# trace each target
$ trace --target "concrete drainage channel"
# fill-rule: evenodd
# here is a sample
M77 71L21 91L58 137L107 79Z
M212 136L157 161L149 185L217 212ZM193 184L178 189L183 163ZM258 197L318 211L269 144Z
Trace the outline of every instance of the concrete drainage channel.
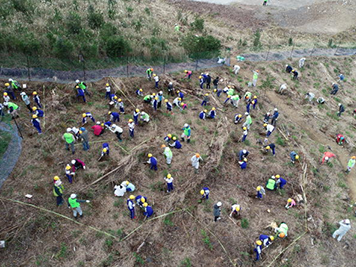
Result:
M3 131L11 133L11 140L6 151L3 156L3 157L0 162L0 188L1 188L4 182L8 177L10 175L18 160L22 150L22 140L18 133L17 129L10 124L4 123L5 122L0 122L0 130Z

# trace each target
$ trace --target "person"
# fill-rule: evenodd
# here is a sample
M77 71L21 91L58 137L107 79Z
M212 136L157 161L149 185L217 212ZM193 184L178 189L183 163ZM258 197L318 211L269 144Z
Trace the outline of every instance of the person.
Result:
M31 105L30 104L30 100L26 93L25 92L21 92L20 95L23 101L30 112L32 113Z
M110 152L109 144L107 143L103 143L102 145L102 149L100 159L105 156L107 155L108 157Z
M214 89L216 89L217 91L219 82L219 77L216 77L213 81ZM220 97L221 91L220 94L217 96Z
M276 123L279 116L279 113L277 108L274 108L274 112L272 116L271 124L274 126L276 126Z
M168 86L167 87L168 95L174 96L174 92L172 91L174 91L174 87L172 82L169 82Z
M259 70L255 70L254 72L253 70L253 79L252 83L253 87L256 87L257 83L258 76L259 74Z
M294 199L290 198L287 200L287 203L285 207L287 209L288 209L296 205L296 203Z
M121 98L119 99L118 100L118 105L120 113L125 113L124 108L124 104Z
M288 227L286 223L285 222L281 222L280 226L276 228L275 227L275 232L278 233L281 238L287 237L288 229Z
M181 102L179 109L180 107L180 111L182 111L186 109L187 108L187 104L186 104L182 102L182 104Z
M155 97L152 102L152 106L155 111L157 111L158 101L158 97Z
M131 138L134 138L134 132L135 124L132 119L129 119L128 124L129 130L129 134Z
M53 188L53 193L56 198L57 206L58 207L64 203L63 195L64 187L61 181L58 176L55 176L54 178L55 182Z
M135 200L136 204L142 208L143 208L143 204L147 202L147 198L143 196L139 195L137 196L136 196Z
M73 155L75 153L74 142L75 142L75 138L73 134L71 133L69 132L71 132L71 128L67 128L66 133L63 134L62 139L65 140L66 146L66 150L68 150L68 151L71 149ZM69 148L70 145L70 149Z
M251 103L252 103L254 111L256 108L256 106L258 102L257 96L253 96L253 99Z
M76 170L81 168L85 170L86 168L85 163L79 159L75 159L71 161L72 168L72 172L75 172Z
M322 97L320 97L317 99L317 103L320 104L324 104L325 103L325 99Z
M123 132L123 129L115 124L112 124L110 128L109 126L109 130L113 133L116 134L117 137L119 142L122 142L122 140L121 136Z
M203 76L199 76L199 79L200 89L203 89L204 83L205 81Z
M120 184L125 187L127 192L134 192L135 190L135 186L131 183L128 181L124 181Z
M259 261L261 259L262 247L262 242L259 240L258 239L255 243L254 253L255 252L256 252L256 256L255 261ZM264 5L268 4L267 3L267 0L264 0L263 6Z
M251 101L248 101L246 105L246 112L249 113L250 113L250 109Z
M214 217L214 221L216 222L221 219L220 214L221 216L221 208L222 204L221 202L217 202L214 206L213 213Z
M266 146L264 146L265 152L272 151L270 152L274 155L272 156L275 156L275 145L276 144L272 143Z
M138 117L140 113L140 110L139 109L135 109L133 113L133 117L134 123L136 126L138 123Z
M241 169L246 169L247 167L247 158L242 159L244 160L238 162L240 166Z
M36 107L34 107L36 106L32 107L33 114L37 115L39 117L44 117L44 112Z
M199 165L199 161L202 161L202 159L199 153L196 153L191 159L192 166L194 167L195 171L195 173L198 173Z
M292 164L294 164L296 160L299 160L299 155L294 151L293 150L290 154L290 156Z
M132 219L136 219L135 212L135 205L133 201L135 198L135 196L134 195L130 195L128 199L127 200L127 206L130 212L130 218Z
M336 95L339 89L339 88L338 84L337 84L333 82L332 85L332 91L329 93L332 95Z
M186 70L184 71L185 75L185 79L186 78L190 80L191 79L192 71L188 70Z
M263 198L263 195L265 195L265 190L262 186L258 186L256 189L256 194L257 192L256 198L261 199Z
M241 122L242 120L242 114L236 114L234 118L234 124L237 124Z
M293 69L292 71L293 77L294 80L298 80L298 75L300 74L296 71L298 70Z
M152 75L153 71L153 68L149 68L146 70L147 78L150 82L151 80Z
M146 112L142 111L141 111L140 115L141 115L140 119L142 119L140 120L148 123L150 121L150 117L149 116Z
M160 109L162 105L163 100L164 100L163 92L161 90L158 94L158 101L157 108L159 108ZM184 98L184 95L183 96Z
M81 200L77 199L77 195L75 194L71 194L68 200L68 207L72 209L73 211L73 215L75 219L77 219L77 215L78 213L81 219L83 217L83 213L81 208L80 203L90 203L90 201L88 200Z
M85 112L87 113L82 113L82 125L86 124L88 121L88 119L91 119L95 124L95 119L91 113L89 112Z
M273 240L274 242L274 236L263 235L263 234L259 236L259 239L266 248L270 246L272 243Z
M109 99L110 100L111 91L111 87L110 87L109 83L106 83L106 87L105 88L106 92L105 95L105 99Z
M155 88L158 89L159 79L158 75L154 74L153 75L155 83Z
M283 94L286 89L287 89L287 85L284 83L283 85L282 83L278 91L279 94Z
M332 234L332 237L335 239L338 235L337 241L340 242L344 235L351 229L350 220L348 219L344 219L339 222L340 227Z
M115 122L120 121L119 114L120 113L116 112L108 111L108 115L110 115L110 121Z
M174 135L173 139L172 137L173 143L168 145L170 146L177 149L181 149L182 147L181 143L180 143L178 139L177 141L177 139Z
M240 210L241 208L239 204L233 204L231 207L231 212L229 216L232 217L233 215L236 216L240 216Z
M238 108L238 105L240 100L240 96L236 94L237 95L232 95L231 97L232 105L237 108Z
M153 99L155 94L151 95L152 94L144 96L143 100L144 100L145 103L151 103L152 99Z
M38 107L39 108L41 109L42 107L41 103L40 98L35 90L32 94L33 94L33 99L36 104Z
M156 158L152 156L153 155L149 153L148 155L149 161L148 159L147 163L150 164L150 169L153 170L157 171L157 160Z
M0 103L0 111L1 121L2 121L5 115L4 112L4 108L3 104Z
M307 94L306 92L305 99L309 99L308 100L311 104L314 98L315 98L315 94L311 92L308 92Z
M200 112L199 117L200 119L205 120L206 116L206 114L207 110L204 110Z
M140 88L136 90L136 94L138 97L142 97L143 95L143 90L144 89Z
M90 94L88 90L87 91L87 87L86 83L82 82L84 81L79 81L77 78L76 82L79 87L86 95L90 96Z
M248 134L248 131L246 127L241 128L243 129L243 133L241 138L241 142L245 142L246 139Z
M144 209L144 213L142 214L145 216L145 220L146 219L152 216L154 212L151 206L150 207L146 201L143 205Z
M8 113L12 115L12 118L18 117L18 110L20 109L18 105L12 102L4 102L3 105L8 109Z
M326 162L327 164L331 158L336 157L336 155L330 152L324 152L322 160L322 163Z
M38 134L42 134L41 126L40 124L40 120L39 120L37 115L32 115L32 117L31 122L38 132Z
M269 0L263 0L263 6L266 6L268 1Z
M226 103L230 101L230 103L232 103L231 96L232 95L228 95L223 104L225 105Z
M83 102L86 103L85 93L83 89L82 89L78 86L75 87L75 88L77 91L77 96L78 100L80 98L82 98Z
M169 192L173 191L174 187L173 186L173 182L174 178L171 176L172 175L168 173L166 177L164 179L167 183L167 193L171 193Z
M104 128L102 127L100 122L99 121L95 123L97 124L91 127L93 130L95 136L99 136L104 132Z
M165 145L164 144L160 147L163 148L164 148L164 150L163 155L165 156L167 165L170 165L172 160L173 155L171 149Z
M337 134L336 139L336 143L339 145L343 145L345 143L345 139L343 135L339 134Z
M201 104L201 106L206 106L209 101L209 95L210 94L206 93L203 100Z
M5 83L5 87L6 87L3 97L4 97L4 101L7 102L11 99L10 98L13 100L16 100L16 96L15 96L13 87L8 83Z
M299 67L300 69L304 67L305 62L306 58L302 57L299 61Z
M210 191L208 187L204 187L200 190L201 200L208 200L209 198Z
M274 130L276 128L271 124L264 124L263 126L265 127L266 131L266 137L268 138Z
M186 137L187 140L187 143L190 143L191 134L191 130L190 126L186 123L185 122L183 129L182 128L183 132L181 136L182 141L184 142Z
M75 177L75 172L72 171L72 168L68 163L65 168L65 172L66 176L67 177L70 184L72 184L73 180L74 175Z
M264 116L263 122L266 123L270 122L269 121L270 118L271 120L272 116L270 112L267 112Z
M181 102L181 98L177 97L173 100L173 105L177 106L175 107L180 107Z
M215 112L216 108L215 107L211 107L213 108L211 109L206 117L210 119L215 119L216 114L216 110Z
M4 102L9 102L10 101L10 97L9 97L7 92L4 92L3 95Z
M244 158L247 158L248 154L249 156L249 151L248 151L245 149L241 150L240 150L238 154L239 161L243 161Z
M210 89L211 79L211 77L208 72L206 75L206 88L209 89Z
M233 68L233 72L236 74L234 75L238 75L240 68L240 66L238 65L234 65Z
M88 131L83 127L81 127L79 133L79 138L81 139L83 147L84 152L85 151L90 149L88 134Z
M286 185L287 181L285 179L281 178L279 174L274 177L277 178L276 185L277 188L279 186L280 189L284 189L282 188Z
M285 64L285 70L287 73L291 73L292 69L292 67L291 66L287 64L286 66Z
M250 131L250 127L252 123L252 119L249 113L246 112L245 115L246 116L245 121L243 125L243 127L246 127L248 131L249 129Z
M277 177L273 176L272 176L267 180L266 185L266 189L272 191L274 191L277 187L275 179Z
M349 160L347 166L347 168L345 172L348 173L352 170L351 169L355 166L356 158L356 156L352 156Z
M345 110L344 106L340 103L338 104L339 110L337 114L338 117L342 116L341 115Z

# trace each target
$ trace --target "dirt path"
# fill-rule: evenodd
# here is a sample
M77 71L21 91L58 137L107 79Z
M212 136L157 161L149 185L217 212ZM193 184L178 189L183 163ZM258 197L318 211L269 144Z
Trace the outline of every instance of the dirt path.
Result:
M291 106L286 105L284 100L279 97L279 95L271 91L267 91L266 94L270 101L272 103L276 106L278 106L278 108L283 117L292 118L294 123L298 125L299 128L304 130L312 140L316 142L325 146L329 146L334 154L335 153L339 162L342 167L342 171L346 170L347 164L350 157L343 149L334 142L325 142L329 139L318 129L313 128L308 124L307 120L303 119L303 115L290 107ZM350 190L349 195L356 202L356 174L352 171L347 177L347 182ZM323 157L320 155L320 159ZM298 115L295 114L298 113Z

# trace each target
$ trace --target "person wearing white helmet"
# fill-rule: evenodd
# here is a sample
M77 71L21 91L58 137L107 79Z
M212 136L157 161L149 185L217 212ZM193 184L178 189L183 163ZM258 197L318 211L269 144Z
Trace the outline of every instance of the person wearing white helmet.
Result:
M187 140L187 143L190 143L191 131L191 130L190 126L186 123L185 122L183 129L182 128L183 132L181 136L182 141L184 142L186 137Z
M306 58L304 58L304 57L300 59L299 62L299 67L300 69L304 67L305 62Z
M239 161L243 161L244 158L248 158L247 157L249 154L249 152L245 149L241 150L240 150L238 154Z
M81 82L78 78L75 82L76 82L76 86L74 87L79 86L80 89L84 91L83 92L89 96L90 96L90 94L87 89L87 85L82 81Z
M274 108L274 112L272 116L271 124L274 126L276 126L277 118L278 120L279 113L277 108Z
M30 112L31 114L33 110L32 109L30 105L30 100L26 93L25 92L21 92L20 95L25 104Z
M81 168L86 169L85 163L79 159L75 159L71 161L72 166L72 170L74 173L77 169Z
M216 222L222 218L220 216L221 212L221 208L222 204L221 202L217 202L214 206L213 213L214 217L214 221Z
M168 88L168 95L170 95L174 96L174 87L172 82L169 82L168 86L167 90Z
M74 142L75 142L75 138L73 134L71 133L72 129L71 128L67 128L66 133L63 134L62 139L65 140L66 146L66 150L68 150L69 151L71 149L73 155L75 153ZM70 149L69 148L70 145Z
M335 239L338 235L337 241L340 242L343 236L351 229L350 220L348 219L344 219L339 222L340 227L334 232L332 236Z
M77 215L78 213L81 219L83 217L83 213L81 208L80 203L90 203L90 201L88 200L81 200L77 199L77 195L72 193L68 199L68 208L71 208L73 211L73 215L75 219L77 219Z

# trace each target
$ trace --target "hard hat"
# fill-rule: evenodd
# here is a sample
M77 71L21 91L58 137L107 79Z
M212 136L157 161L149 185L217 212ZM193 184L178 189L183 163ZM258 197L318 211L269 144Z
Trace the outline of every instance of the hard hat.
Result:
M155 97L155 100L158 100L158 97Z
M5 91L3 95L6 96L9 94L6 92Z
M182 102L181 105L182 106L186 105Z
M152 154L149 153L148 156L150 159L152 156Z
M200 193L202 195L204 195L205 191L203 190L201 190Z
M141 92L144 90L141 88L138 90Z
M121 102L122 100L123 99L118 99L118 102Z
M214 92L217 92L217 89L214 89Z
M290 198L286 201L289 203L293 202L292 201L292 199Z
M250 114L247 112L245 112L246 117L248 115Z
M208 96L210 94L206 93L205 96Z
M67 128L66 130L67 132L71 132L73 130L71 128Z
M153 77L157 76L155 75L157 74L153 74Z
M78 86L74 87L77 89L80 87Z
M284 238L285 236L285 232L284 234L283 232L279 234L279 237Z
M131 119L129 119L130 124L132 122L134 121Z
M199 155L201 154L197 153L194 155L198 158L201 156Z
M241 118L242 116L242 114L238 114L238 117Z
M201 77L203 76L199 76L199 79L203 78Z
M165 148L167 146L163 144L162 143L161 148Z
M270 236L269 239L272 241L274 241L274 236Z
M104 127L104 123L101 123L101 126Z
M264 125L263 123L263 127L266 127L267 126L266 122Z
M186 122L184 125L185 128L189 126Z
M109 86L109 83L106 83L106 86Z
M171 85L174 83L170 82L168 83Z
M171 139L175 140L178 138L174 137Z
M230 84L229 86L228 84L228 88L231 88Z
M87 130L83 127L80 127L81 132L82 131L84 131Z
M37 95L37 92L35 91L34 90L33 95Z
M189 72L187 71L189 70L184 70L185 73Z
M299 159L299 155L297 155L296 154L295 159Z
M247 99L249 99L249 96L244 97Z
M162 95L163 93L163 91L160 91L159 94Z
M284 65L287 67L288 67L288 64Z
M243 127L243 130L247 130L247 128L245 127Z
M170 134L166 135L170 138L173 136Z
M252 97L255 99L257 99L257 96Z
M115 94L114 99L118 99L118 98Z
M56 181L61 179L57 176L54 176L54 180Z
M206 111L208 110L203 110L204 113L208 112Z
M244 158L243 161L247 162L247 158Z
M256 72L259 72L259 70L256 70Z
M66 170L70 170L71 168L71 166L67 164L66 169Z
M179 96L178 100L181 101L182 100Z
M177 90L177 94L181 91Z
M37 107L32 107L33 112L34 111L37 110Z
M240 211L240 206L236 206L235 209L236 211Z
M135 197L134 195L130 195L129 198L130 199L132 200L136 198Z
M125 184L128 185L129 185L129 181L125 181Z
M99 121L97 121L96 124L99 125L102 123Z
M34 115L31 116L33 117L31 118L36 119L38 116L34 114Z
M351 159L356 159L356 157L354 156L352 156Z
M171 174L167 174L167 178L171 178Z
M257 239L256 244L260 246L262 245L262 242L259 240L258 241Z
M341 106L341 103L338 103L338 106Z
M226 96L229 98L231 98L231 95Z
M343 221L347 224L350 224L350 220L349 219L345 219L345 221Z
M216 108L214 107L212 107L212 110L216 110Z
M329 157L325 157L325 160L329 160Z
M269 150L270 148L270 146L266 146L265 149Z
M280 178L280 175L278 174L274 177L279 178Z
M147 207L149 205L147 203L143 203L143 207Z
M271 176L272 180L273 179L277 178L275 176Z
M74 82L79 83L80 81L78 79Z
M163 101L167 103L168 101L168 99L166 99Z
M145 203L146 201L144 197L141 197L140 200L141 202Z
M219 207L223 205L222 204L221 202L217 202L217 206Z
M10 84L9 83L5 83L5 86L9 86Z
M102 150L105 154L107 152L107 148L105 148Z
M135 110L137 114L138 113L141 111L138 109Z
M11 78L10 77L8 81L11 82L14 80Z
M155 96L157 94L153 93L152 92L152 96Z
M71 164L75 164L76 162L76 160L72 160L71 163Z
M261 189L261 187L259 186L255 189L258 191L262 190Z
M149 70L153 71L155 69L152 68Z
M108 111L109 116L112 112L110 111Z
M86 117L86 113L83 113L82 116L83 118Z
M278 109L276 108L274 108L274 111L278 111Z
M111 128L112 127L114 128L118 126L116 124L112 124Z
M78 196L76 194L72 194L71 193L70 198L74 199Z
M244 149L243 152L245 155L247 152L247 150Z
M26 95L26 93L25 92L21 92L20 95Z

